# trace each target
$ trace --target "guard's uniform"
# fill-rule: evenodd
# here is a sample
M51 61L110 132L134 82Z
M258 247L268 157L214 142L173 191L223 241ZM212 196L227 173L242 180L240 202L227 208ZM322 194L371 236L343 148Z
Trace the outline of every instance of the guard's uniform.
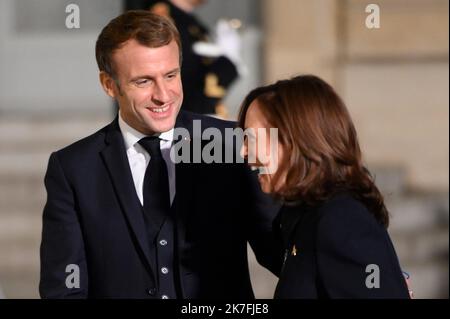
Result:
M222 115L223 107L220 102L227 92L227 90L238 75L235 65L227 58L223 56L216 58L206 58L196 54L193 50L193 44L200 41L207 41L208 35L208 29L200 23L196 17L176 7L168 1L140 0L126 0L126 10L139 9L148 9L155 13L169 17L173 20L179 30L182 44L183 61L182 68L182 79L184 90L184 98L183 109L202 114L215 114Z

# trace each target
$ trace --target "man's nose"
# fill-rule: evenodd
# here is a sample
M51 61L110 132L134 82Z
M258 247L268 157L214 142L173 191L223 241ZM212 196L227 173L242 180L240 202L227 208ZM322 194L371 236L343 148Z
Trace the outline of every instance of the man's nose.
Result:
M169 91L167 87L166 83L162 82L159 83L158 82L153 93L153 98L154 102L160 105L162 105L168 102L169 102L170 98Z

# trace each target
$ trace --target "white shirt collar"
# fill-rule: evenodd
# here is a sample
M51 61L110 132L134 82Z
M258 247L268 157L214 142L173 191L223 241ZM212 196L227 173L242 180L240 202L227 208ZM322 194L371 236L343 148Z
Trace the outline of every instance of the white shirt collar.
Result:
M118 120L119 126L123 136L125 144L126 150L127 150L135 146L135 144L139 142L142 138L148 136L138 131L125 122L119 112ZM172 142L174 134L174 127L171 130L157 134L162 141L166 142Z

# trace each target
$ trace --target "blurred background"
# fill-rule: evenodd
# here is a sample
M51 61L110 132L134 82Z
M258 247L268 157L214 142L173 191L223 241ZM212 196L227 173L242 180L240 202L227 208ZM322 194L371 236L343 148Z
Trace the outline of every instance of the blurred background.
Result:
M247 71L233 85L224 100L230 119L234 119L245 94L254 87L298 74L313 73L330 82L344 98L356 124L365 155L365 159L385 197L392 220L389 230L404 270L410 273L416 298L448 298L449 195L449 2L445 0L377 0L380 11L380 29L366 28L366 7L372 1L354 0L209 0L194 13L212 30L219 18L241 20L242 55ZM124 9L121 0L1 0L0 5L0 298L38 298L39 264L39 247L42 227L41 216L46 197L43 181L48 159L51 152L94 132L111 121L113 117L112 103L103 92L99 84L94 52L95 39L105 24ZM256 297L272 298L277 279L260 267L252 257L250 266ZM66 5L76 3L80 9L80 29L66 29Z

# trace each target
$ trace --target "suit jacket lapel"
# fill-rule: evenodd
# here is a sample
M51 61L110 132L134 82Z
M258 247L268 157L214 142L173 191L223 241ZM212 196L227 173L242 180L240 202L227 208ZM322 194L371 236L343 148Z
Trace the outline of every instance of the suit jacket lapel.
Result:
M188 214L191 210L193 199L194 190L196 183L193 183L195 177L193 173L192 166L188 163L178 163L175 165L176 177L176 191L174 201L175 220L177 227L177 231L178 247L181 248L186 242L186 227L189 215ZM175 128L183 128L188 130L191 139L184 141L179 137L174 140L174 143L188 143L192 153L192 121L188 120L183 112L180 112L176 122Z
M150 249L143 216L143 211L135 190L132 176L127 157L123 139L118 123L117 117L114 122L109 126L105 140L107 145L101 152L103 159L109 172L112 182L114 188L122 209L127 219L129 226L132 230L141 252L145 258L149 268L153 268L152 258L150 258Z
M193 124L193 119L189 113L181 111L176 121L175 128L185 128L189 133L190 140L186 141L181 141L175 137L174 143L189 143L190 153L190 163L179 163L175 165L176 175L176 194L174 200L174 209L176 216L176 220L179 249L188 248L190 243L189 232L190 219L194 218L196 213L193 208L198 208L196 201L201 199L201 192L198 188L200 183L198 181L201 176L201 167L204 163L193 163L193 153L195 150L192 143L197 143L203 149L205 143L209 141L202 141L201 132L194 131Z
M186 298L186 289L183 277L183 263L184 257L190 254L191 247L192 243L189 237L188 229L189 221L192 216L195 198L194 198L196 183L194 182L196 177L193 170L193 165L188 163L175 163L176 179L176 192L172 208L174 213L175 224L176 248L177 251L180 277L181 294L182 298ZM180 112L176 122L175 128L185 128L189 133L189 140L183 140L179 137L175 136L174 143L188 143L191 151L190 157L192 161L192 144L193 134L192 121L184 112Z

